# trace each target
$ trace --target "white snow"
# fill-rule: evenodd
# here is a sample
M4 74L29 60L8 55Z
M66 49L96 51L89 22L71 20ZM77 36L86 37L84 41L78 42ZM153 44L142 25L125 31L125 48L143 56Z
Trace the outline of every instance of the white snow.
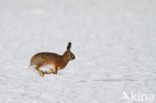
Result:
M156 102L156 0L0 0L0 80L0 103L131 103L131 100L122 99L122 98L126 92L130 98L131 92L135 92L138 96L139 94L155 95L155 101L133 101L133 103L152 103ZM73 42L71 50L75 55L76 59L70 62L65 69L58 71L58 75L51 74L41 78L34 70L27 70L32 56L36 53L45 51L46 52L52 52L60 54L64 52L69 41Z

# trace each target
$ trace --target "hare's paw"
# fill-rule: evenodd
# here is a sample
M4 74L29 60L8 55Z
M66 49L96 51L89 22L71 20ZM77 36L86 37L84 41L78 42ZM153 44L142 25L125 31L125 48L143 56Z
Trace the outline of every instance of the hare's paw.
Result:
M44 72L43 71L39 71L39 74L42 78L44 76Z
M56 74L57 74L57 71L54 71L51 73Z

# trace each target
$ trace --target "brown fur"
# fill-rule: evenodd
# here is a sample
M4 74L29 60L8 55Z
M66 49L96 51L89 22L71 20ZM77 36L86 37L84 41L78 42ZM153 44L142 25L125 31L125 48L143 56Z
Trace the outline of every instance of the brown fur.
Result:
M38 53L31 58L31 65L29 66L35 65L35 70L41 75L39 76L44 76L44 74L49 74L54 73L52 74L57 74L57 70L63 69L68 63L69 61L75 59L75 57L73 53L71 51L70 53L71 46L71 42L69 42L67 48L67 49L63 55L59 55L54 53L44 52ZM40 70L39 68L43 66L47 66L45 65L52 65L54 68L50 68L50 71L49 72ZM52 70L54 69L54 71Z

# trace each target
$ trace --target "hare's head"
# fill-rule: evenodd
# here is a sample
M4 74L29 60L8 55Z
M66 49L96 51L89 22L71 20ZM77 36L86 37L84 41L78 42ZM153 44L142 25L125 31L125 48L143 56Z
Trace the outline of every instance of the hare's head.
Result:
M69 61L70 60L74 60L75 59L75 55L70 51L71 47L71 42L69 42L67 48L67 49L64 54L65 59Z

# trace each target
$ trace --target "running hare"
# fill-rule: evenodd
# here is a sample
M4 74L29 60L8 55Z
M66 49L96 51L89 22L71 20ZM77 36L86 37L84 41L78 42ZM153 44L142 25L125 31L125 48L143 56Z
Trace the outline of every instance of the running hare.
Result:
M31 58L31 60L29 68L35 68L35 70L41 75L39 76L44 76L44 74L49 74L54 73L52 74L57 74L57 70L63 69L68 63L71 60L75 59L75 58L74 54L70 51L71 47L71 42L69 42L67 48L67 49L64 53L63 55L59 55L54 53L44 52L39 53L35 55ZM49 66L50 68L50 70L48 71L44 71L40 70L40 67L44 67L42 66Z

